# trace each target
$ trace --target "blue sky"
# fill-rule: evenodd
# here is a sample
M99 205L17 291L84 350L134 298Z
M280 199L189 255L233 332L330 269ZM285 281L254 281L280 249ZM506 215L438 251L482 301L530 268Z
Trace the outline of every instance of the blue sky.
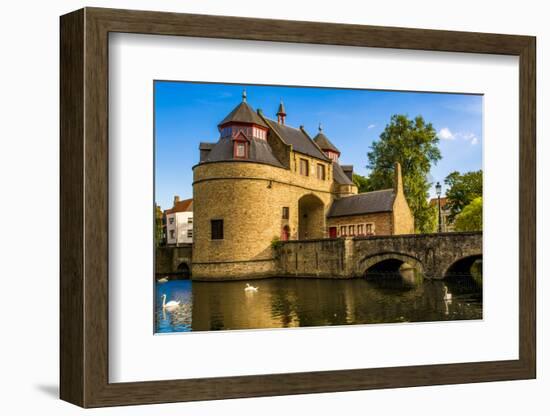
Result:
M248 102L254 109L261 108L268 117L274 118L280 101L284 101L287 114L286 124L296 127L303 125L312 137L317 133L319 123L323 124L323 131L341 152L341 164L353 164L355 173L368 175L366 155L373 141L377 140L393 114L406 114L411 118L421 114L427 122L431 122L439 135L442 158L431 170L430 180L443 182L446 175L455 170L462 172L482 169L482 96L477 95L317 88L216 84L155 81L155 156L156 160L155 195L156 202L164 209L171 207L173 196L177 194L183 199L192 197L192 168L199 160L199 141L218 141L217 124L240 102L243 89L247 90Z

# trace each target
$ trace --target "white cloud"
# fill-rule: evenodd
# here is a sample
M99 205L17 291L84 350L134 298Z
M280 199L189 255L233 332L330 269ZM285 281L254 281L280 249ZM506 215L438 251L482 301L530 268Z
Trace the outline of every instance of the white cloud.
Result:
M475 145L479 143L479 139L475 134L470 132L466 133L463 132L453 133L449 128L445 127L439 131L438 135L441 139L446 140L454 140L458 138L468 142L472 145Z
M445 127L441 129L438 134L441 139L446 140L454 140L455 138L455 134L453 134L449 128Z
M461 134L461 136L464 140L469 142L471 145L475 145L478 144L479 140L477 136L475 134L471 133L463 133L465 134Z
M370 129L374 128L375 126L376 128L376 124L369 124L367 128Z

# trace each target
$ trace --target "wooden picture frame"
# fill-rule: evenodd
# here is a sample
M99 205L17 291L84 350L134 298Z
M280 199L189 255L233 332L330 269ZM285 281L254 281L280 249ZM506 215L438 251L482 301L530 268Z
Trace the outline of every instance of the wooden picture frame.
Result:
M535 37L336 24L91 8L84 8L61 17L61 79L60 103L61 158L60 329L60 395L62 399L83 407L92 407L342 391L536 378L535 276L536 254L536 157L535 143L536 121L536 42ZM123 383L109 383L108 372L108 67L108 34L114 32L354 46L509 55L518 56L520 69L519 114L520 125L519 138L520 181L519 190L519 359L515 360L298 373Z

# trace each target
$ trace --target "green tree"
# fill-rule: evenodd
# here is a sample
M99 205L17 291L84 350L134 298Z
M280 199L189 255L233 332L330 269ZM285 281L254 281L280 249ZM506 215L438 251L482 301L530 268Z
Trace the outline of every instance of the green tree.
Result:
M423 233L435 231L436 219L434 208L429 206L428 199L428 192L431 185L427 178L431 168L442 157L438 147L439 140L436 132L431 123L426 123L420 115L411 120L405 115L393 115L390 122L380 136L379 140L374 142L368 155L368 167L371 171L369 178L369 183L372 189L392 188L394 179L394 162L401 162L405 195L415 219L415 227L417 231Z
M369 192L373 190L374 190L371 185L368 177L353 173L352 179L354 183L357 187L359 193Z
M482 170L473 171L462 174L456 171L449 174L445 179L445 184L449 187L446 193L447 199L447 205L450 210L449 220L454 221L455 217L469 204L476 198L482 196L483 186L483 177Z
M483 221L482 214L483 208L482 197L477 197L469 204L456 216L455 221L455 229L458 231L478 231L482 230Z
M157 247L163 244L163 225L162 221L163 217L163 213L159 205L155 204L155 242Z

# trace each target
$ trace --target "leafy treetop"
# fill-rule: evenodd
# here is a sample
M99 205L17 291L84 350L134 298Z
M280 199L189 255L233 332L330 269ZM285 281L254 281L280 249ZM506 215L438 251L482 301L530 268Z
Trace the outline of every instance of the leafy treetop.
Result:
M431 123L426 123L420 115L411 120L405 115L398 114L393 116L378 140L374 142L368 155L368 168L372 171L365 186L370 190L389 188L393 186L395 162L401 162L404 189L406 198L415 220L415 227L418 232L435 232L436 221L435 208L428 205L428 192L431 185L427 178L432 165L441 159L441 155L438 145L439 140L436 132Z
M445 184L449 187L446 193L447 199L447 205L450 210L449 220L453 221L460 212L477 197L481 197L483 192L483 177L482 170L478 170L461 174L456 171L450 173L445 179Z

